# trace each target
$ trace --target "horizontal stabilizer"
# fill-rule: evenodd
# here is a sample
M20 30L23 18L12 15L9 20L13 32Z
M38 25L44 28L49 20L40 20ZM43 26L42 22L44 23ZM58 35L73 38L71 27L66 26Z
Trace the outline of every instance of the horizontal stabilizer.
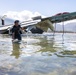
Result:
M47 32L48 28L50 28L53 32L54 30L54 28L52 23L50 22L52 21L46 20L44 21L42 21L38 23L37 24L36 26L46 32Z

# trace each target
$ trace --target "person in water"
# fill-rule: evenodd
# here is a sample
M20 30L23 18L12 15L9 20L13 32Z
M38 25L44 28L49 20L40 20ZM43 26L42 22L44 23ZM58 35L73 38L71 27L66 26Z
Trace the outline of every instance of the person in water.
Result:
M17 21L14 21L14 25L12 29L12 38L14 42L15 39L19 39L17 40L20 41L22 40L21 34L23 33L21 31L22 29L19 23L19 20L15 20Z

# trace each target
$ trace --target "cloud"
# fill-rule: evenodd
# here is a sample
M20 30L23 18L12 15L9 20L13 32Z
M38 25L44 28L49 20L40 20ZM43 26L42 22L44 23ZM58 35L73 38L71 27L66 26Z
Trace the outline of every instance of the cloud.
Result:
M18 12L16 11L9 11L3 14L3 15L7 15L7 18L11 18L12 19L17 20L17 19L21 21L30 20L31 20L32 17L41 16L42 17L46 17L44 16L38 12L34 12L34 13L30 11L26 10Z

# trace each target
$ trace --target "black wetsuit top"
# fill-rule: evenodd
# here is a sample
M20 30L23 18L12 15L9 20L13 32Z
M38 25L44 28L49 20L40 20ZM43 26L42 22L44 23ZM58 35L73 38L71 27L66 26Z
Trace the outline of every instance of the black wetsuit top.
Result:
M21 29L21 26L20 25L16 26L14 25L12 29L12 33L14 33L14 39L22 40L21 39L21 35L22 33L20 29Z
M12 29L12 33L18 34L22 34L20 28L22 27L20 25L16 26L14 25Z

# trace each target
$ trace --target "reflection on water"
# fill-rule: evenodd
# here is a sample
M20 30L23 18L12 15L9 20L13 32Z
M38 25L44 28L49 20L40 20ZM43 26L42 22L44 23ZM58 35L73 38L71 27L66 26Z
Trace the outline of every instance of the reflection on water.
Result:
M63 34L58 33L60 34L55 34L55 36L42 36L38 35L34 36L30 35L32 36L25 36L24 35L23 40L21 44L13 43L11 41L11 37L7 35L0 35L0 75L76 75L76 34L64 34L64 36L61 35Z
M13 48L11 56L15 56L15 58L19 58L20 54L20 44L14 43L13 44Z
M54 38L53 37L49 38L46 36L40 40L42 41L37 44L39 45L43 48L41 49L37 52L41 52L42 55L48 55L46 54L51 55L52 55L52 53L56 52L56 48L54 46Z

